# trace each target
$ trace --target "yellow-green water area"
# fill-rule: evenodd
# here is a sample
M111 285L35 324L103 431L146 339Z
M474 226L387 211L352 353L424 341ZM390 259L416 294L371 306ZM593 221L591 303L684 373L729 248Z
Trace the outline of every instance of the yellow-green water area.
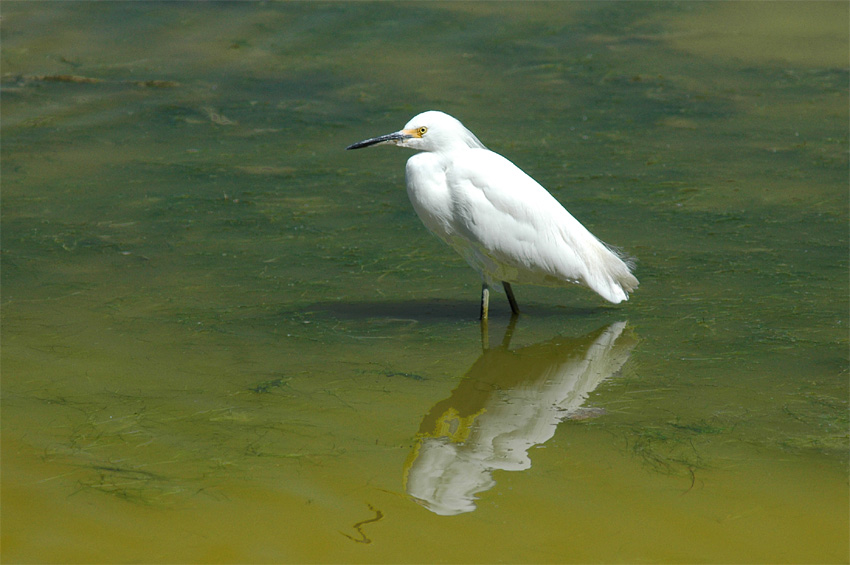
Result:
M7 563L378 563L600 563L605 562L848 563L848 552L848 6L847 2L225 3L103 2L5 2L0 7L2 278L0 559ZM465 264L421 227L403 192L405 152L391 147L345 152L351 142L398 129L414 114L429 109L445 110L543 184L592 232L636 257L640 286L627 303L612 307L583 289L514 288L524 315L511 324L505 296L494 292L487 331L477 323L479 279Z

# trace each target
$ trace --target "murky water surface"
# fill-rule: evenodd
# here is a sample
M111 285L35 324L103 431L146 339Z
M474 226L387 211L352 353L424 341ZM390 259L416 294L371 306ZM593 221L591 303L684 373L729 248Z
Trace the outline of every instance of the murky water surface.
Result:
M5 1L2 20L2 557L10 562L848 562L848 201L848 5L833 3L540 3L326 4L34 3ZM488 336L478 326L478 277L420 226L403 191L404 150L389 148L344 152L351 142L395 130L426 108L446 110L548 187L593 232L637 257L640 287L627 304L611 307L582 289L515 288L525 314L511 326L505 297L494 295Z

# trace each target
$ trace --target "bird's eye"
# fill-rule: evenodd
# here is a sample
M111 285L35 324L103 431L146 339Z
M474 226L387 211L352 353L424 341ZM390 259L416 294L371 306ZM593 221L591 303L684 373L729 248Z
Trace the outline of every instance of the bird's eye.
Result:
M421 138L428 130L428 128L424 126L417 128L417 132Z

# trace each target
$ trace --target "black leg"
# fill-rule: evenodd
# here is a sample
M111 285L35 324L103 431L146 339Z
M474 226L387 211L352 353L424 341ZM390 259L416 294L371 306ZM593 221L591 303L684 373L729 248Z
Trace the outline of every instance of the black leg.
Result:
M513 293L510 283L502 281L502 283L511 307L512 313L517 316L520 312L518 305Z

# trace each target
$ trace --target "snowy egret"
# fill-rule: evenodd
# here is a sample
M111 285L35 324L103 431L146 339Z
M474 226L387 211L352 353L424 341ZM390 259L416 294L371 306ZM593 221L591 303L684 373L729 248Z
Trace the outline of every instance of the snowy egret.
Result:
M457 251L482 276L481 319L486 321L489 311L489 286L498 282L502 283L514 315L519 313L511 283L551 286L584 285L612 303L622 303L639 284L632 272L633 263L618 251L599 240L571 215L547 190L505 157L489 150L457 119L438 111L426 111L414 117L399 131L351 144L347 149L356 149L378 144L391 144L420 151L409 159L406 166L407 194L417 214L428 230Z

